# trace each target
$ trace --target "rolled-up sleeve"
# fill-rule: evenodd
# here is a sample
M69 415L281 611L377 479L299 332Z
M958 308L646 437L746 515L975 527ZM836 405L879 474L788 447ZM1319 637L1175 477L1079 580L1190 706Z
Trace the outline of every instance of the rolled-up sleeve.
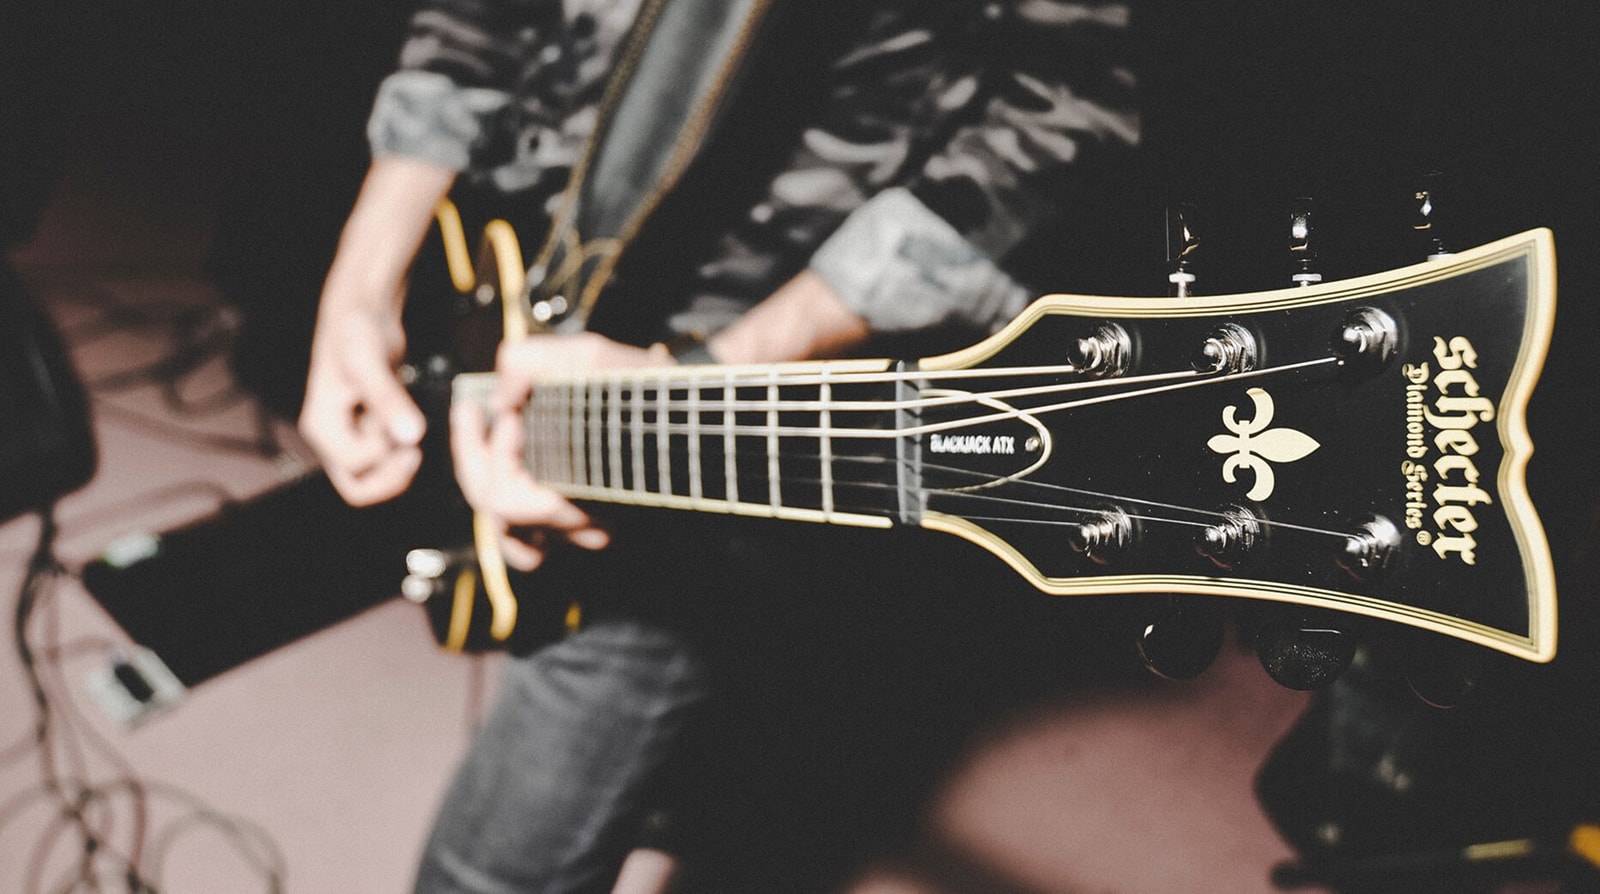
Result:
M953 324L994 331L1020 311L1031 294L1005 271L1010 255L1026 238L1046 230L1048 221L1072 214L1097 171L1101 153L1122 153L1138 143L1140 127L1132 65L1129 5L1107 0L1000 0L934 9L909 0L881 18L867 48L837 65L840 88L826 137L810 136L810 165L821 170L855 171L862 200L810 258L809 266L878 332L897 332ZM827 196L848 191L812 189Z
M368 122L367 135L374 155L407 155L461 172L479 164L500 131L513 99L505 92L493 89L461 87L445 75L421 70L403 70L390 75L381 85Z
M407 155L488 180L503 190L518 191L539 185L556 190L592 129L592 109L605 82L612 54L632 21L633 4L616 0L568 1L574 16L568 21L562 0L426 0L411 20L410 31L400 53L398 70L382 81L368 123L368 138L373 155Z
M892 188L879 193L852 213L812 256L809 267L840 296L846 306L866 320L876 332L891 333L914 331L953 323L993 330L1020 312L1030 295L983 253L906 188Z

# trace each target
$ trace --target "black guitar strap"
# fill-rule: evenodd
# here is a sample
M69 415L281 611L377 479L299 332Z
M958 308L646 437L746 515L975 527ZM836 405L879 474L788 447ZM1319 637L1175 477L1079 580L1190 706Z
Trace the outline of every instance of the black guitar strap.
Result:
M602 102L595 133L568 186L545 245L531 267L527 294L534 326L568 332L584 328L594 304L627 245L665 195L673 188L712 130L773 0L646 0Z

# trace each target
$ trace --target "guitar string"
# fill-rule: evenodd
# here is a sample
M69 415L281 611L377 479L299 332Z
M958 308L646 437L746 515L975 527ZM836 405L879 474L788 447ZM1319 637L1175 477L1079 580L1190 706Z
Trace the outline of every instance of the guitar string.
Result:
M1020 481L1011 483L1043 490L1061 492L1112 502L1124 502L1179 512L1185 512L1220 520L1230 518L1227 512L1167 503L1125 495L1110 494L1046 482ZM1263 526L1346 539L1349 535L1335 530L1318 528L1270 519L1256 518L1257 523ZM979 494L975 491L944 489L935 491L944 497L963 498L983 496L988 499L1040 508L1047 508L1058 504ZM1206 522L1154 516L1133 516L1129 518L1206 527ZM982 479L989 477L980 473L956 467L934 466L937 471L965 474ZM1014 521L1029 521L1022 517ZM1091 513L1098 510L1086 509Z
M1115 393L1041 407L1000 411L987 415L916 426L905 429L850 429L770 425L754 426L735 424L731 426L718 423L692 425L670 422L671 407L679 403L670 399L671 387L667 388L669 400L661 401L662 388L643 387L625 390L612 398L617 402L638 397L642 407L650 394L656 395L648 404L650 411L639 413L639 423L633 424L634 410L628 409L628 428L646 428L653 441L661 435L704 435L708 428L718 435L729 433L746 436L818 438L825 435L830 438L882 439L925 434L953 428L1072 409L1093 404L1223 382L1312 368L1338 361L1330 357L1281 366L1221 376L1209 375L1199 381L1193 381L1194 373L1164 374L1144 378L1139 381L1162 381L1180 377L1192 380L1137 390L1120 390ZM1091 496L1107 500L1122 500L1183 512L1220 517L1224 514L1199 508L1157 503L1123 495L1096 494L1078 489L1032 481L1020 482L1030 487ZM1114 382L1073 383L1028 389L1015 389L989 394L1039 394L1082 389L1086 385L1093 386L1126 387L1132 379ZM746 402L704 401L695 402L701 414L716 406L739 406L734 412L755 412L757 407L770 411L777 407L793 407L793 405L770 400ZM1055 504L1017 500L945 489L940 490L944 495L1012 502L1037 508L1056 508ZM1347 536L1339 532L1276 521L1263 522L1276 527L1341 538ZM577 392L555 389L556 400L564 404L560 414L563 418L572 416L570 399ZM582 420L572 419L579 424L568 426L570 434L586 433L588 427ZM1200 525L1204 523L1149 516L1145 520ZM964 473L961 469L923 465L924 470ZM959 402L971 402L984 395L955 395ZM665 406L668 414L667 424L660 423L660 408ZM790 451L792 457L820 460L820 454L813 456L797 455ZM541 434L548 434L552 426L537 426ZM923 401L945 403L951 400L935 398ZM918 401L898 402L903 406L916 405ZM881 404L873 404L874 411L884 411ZM549 446L547 437L539 437L539 441ZM580 446L569 445L573 451L578 451Z
M750 382L739 384L692 382L667 382L664 390L660 381L647 382L642 378L637 380L638 388L622 388L617 399L639 389L650 401L663 390L669 393L668 407L675 412L683 412L691 403L702 412L763 412L774 409L783 412L819 412L824 410L854 412L888 412L918 409L968 402L977 397L995 400L1051 394L1080 390L1123 388L1178 379L1217 378L1216 374L1183 370L1112 380L1085 380L980 392L956 392L929 398L874 400L736 399L706 400L703 396L688 402L670 398L672 391L697 392L766 388L770 383ZM985 371L1015 377L1071 373L1070 367L1035 367L1022 369ZM863 379L851 377L829 380L825 383L832 387L863 384ZM811 382L783 381L778 384L784 388L822 386L821 378ZM582 382L552 384L546 390L552 394L582 386Z
M1311 369L1340 362L1332 357L1224 375L1205 375L1196 382L1197 373L1163 374L1150 380L1164 381L1179 376L1189 380L1034 407L1003 409L991 414L923 424L901 429L823 428L799 425L753 425L736 422L731 426L719 423L698 426L700 430L713 427L722 433L731 429L736 436L818 437L825 432L829 437L883 439L929 434L970 426L1077 409L1093 405L1204 386L1256 379L1261 377ZM779 401L699 401L694 405L702 416L708 412L754 413L775 410L787 412L814 412L822 405L812 401L809 408ZM648 427L652 433L689 434L688 422L672 422L670 413L688 413L689 402L669 399L665 404L670 417L664 426L659 420L660 401L653 401L635 423L628 412L628 426ZM892 412L899 409L921 409L954 403L977 403L1006 392L978 392L899 402L891 401L871 403L866 412ZM1127 380L1118 382L1072 383L1030 389L1030 396L1078 390L1089 384L1104 387L1126 387ZM660 388L639 388L642 397L659 393ZM624 391L611 397L620 402L633 391ZM534 428L539 419L530 419L529 426ZM846 412L833 403L833 411Z
M957 378L977 378L1040 375L1078 374L1082 372L1069 363L1009 367L991 367L939 370L887 370L879 372L837 371L813 374L788 374L779 381L782 386L819 385L826 381L832 384L889 384ZM774 368L780 371L784 363L771 366L744 368L733 366L673 367L643 368L625 373L643 381L647 376L657 380L667 378L674 389L696 384L706 388L720 388L727 382L733 387L765 387ZM605 378L605 370L589 374L551 373L541 384L570 386L587 384L598 375ZM823 361L848 366L852 361Z
M1209 520L1226 520L1231 517L1224 511L1169 503L1126 495L1120 495L1031 480L1013 480L1000 485L1060 493L1101 501L1139 505L1154 509L1202 516L1202 521L1151 514L1128 514L1131 520L1207 528ZM992 521L1070 525L1095 516L1100 510L1095 507L1025 499L970 490L940 488L928 492L947 498L968 500L995 505L1011 505L1081 515L1078 519L1045 519L1022 516L996 516L986 518ZM1259 517L1255 519L1259 526L1345 540L1349 533ZM898 486L882 481L835 480L840 489L896 491ZM994 481L992 476L959 467L923 464L922 470L969 476L978 483ZM835 461L859 464L888 465L895 461L885 457L835 455ZM861 504L836 504L835 509L842 512L883 513L884 507ZM822 485L820 477L786 475L781 479L787 485ZM795 461L820 460L820 454L790 454ZM740 480L749 483L766 480L765 475L739 475ZM713 497L702 497L699 501L718 506L726 501ZM747 451L741 454L747 458L765 460L765 454ZM686 496L657 490L646 490L652 496ZM973 520L985 519L963 513L963 517ZM633 492L629 488L611 487L620 492Z

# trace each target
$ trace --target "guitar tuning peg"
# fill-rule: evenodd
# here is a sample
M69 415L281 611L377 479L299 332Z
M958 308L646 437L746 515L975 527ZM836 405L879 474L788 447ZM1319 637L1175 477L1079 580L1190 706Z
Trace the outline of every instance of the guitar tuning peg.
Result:
M1266 619L1257 630L1255 640L1257 656L1266 672L1273 680L1286 688L1303 691L1321 689L1339 678L1349 667L1354 658L1356 649L1355 637L1348 631L1313 613L1292 615L1279 615Z
M1401 665L1405 679L1410 689L1421 701L1435 708L1454 709L1466 703L1476 689L1486 670L1487 652L1482 648L1461 640L1416 634L1402 640Z
M1196 277L1194 266L1199 246L1198 236L1195 227L1195 207L1193 203L1184 202L1167 209L1167 243L1168 281L1173 285L1173 294L1177 297L1186 297L1191 294Z
M1422 238L1426 246L1427 260L1438 260L1448 257L1452 254L1445 241L1438 217L1439 198L1445 178L1441 172L1434 171L1424 175L1413 192L1412 217L1412 230Z
M1214 598L1175 596L1166 596L1140 630L1136 642L1138 654L1145 667L1161 678L1176 680L1192 679L1207 669L1219 654L1225 633L1225 617L1222 603Z
M1300 197L1292 204L1289 217L1290 229L1289 248L1293 262L1291 281L1300 286L1310 286L1321 282L1323 278L1321 273L1316 270L1317 258L1313 236L1313 223L1310 197Z

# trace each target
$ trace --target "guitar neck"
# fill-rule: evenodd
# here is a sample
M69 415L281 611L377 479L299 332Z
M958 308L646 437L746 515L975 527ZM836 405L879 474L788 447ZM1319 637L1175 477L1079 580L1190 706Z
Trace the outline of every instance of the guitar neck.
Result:
M532 477L571 499L872 527L916 519L919 502L902 429L907 423L901 386L887 361L847 360L752 366L697 366L610 370L548 377L538 384L525 410L525 463ZM482 399L493 381L489 374L458 377L455 399Z
M1317 286L1185 299L1058 295L1041 297L1002 330L963 350L910 362L845 361L613 370L544 377L526 409L526 465L534 477L574 499L874 527L904 524L957 535L995 554L1041 591L1061 595L1180 593L1282 601L1382 619L1543 662L1555 654L1554 564L1525 479L1532 448L1525 415L1554 326L1555 280L1552 236L1538 229L1428 263ZM456 399L481 400L489 379L462 377Z

